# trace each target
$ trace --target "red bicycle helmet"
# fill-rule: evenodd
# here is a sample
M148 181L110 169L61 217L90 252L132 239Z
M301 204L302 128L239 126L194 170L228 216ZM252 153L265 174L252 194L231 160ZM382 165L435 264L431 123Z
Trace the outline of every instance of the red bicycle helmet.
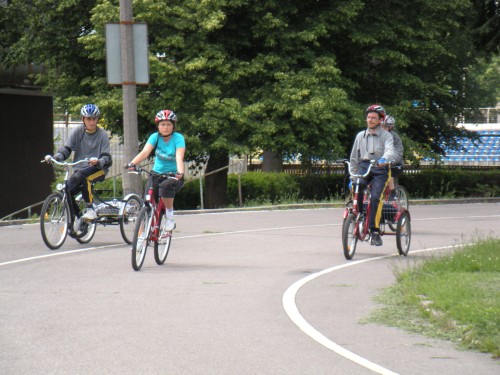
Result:
M170 121L175 124L177 120L177 116L176 115L173 111L166 109L158 112L155 117L155 123L157 124L161 121L167 120Z
M380 105L376 104L372 104L374 105L371 105L366 109L365 114L366 115L371 112L377 112L382 119L382 120L385 119L386 113L385 108Z

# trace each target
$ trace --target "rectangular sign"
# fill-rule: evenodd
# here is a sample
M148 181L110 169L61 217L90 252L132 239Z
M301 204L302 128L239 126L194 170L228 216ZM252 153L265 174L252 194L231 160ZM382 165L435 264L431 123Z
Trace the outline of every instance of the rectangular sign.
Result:
M106 23L105 28L106 54L107 82L111 85L123 85L121 59L121 50L120 23ZM133 23L133 47L134 51L135 85L149 85L149 79L148 44L148 29L146 23Z

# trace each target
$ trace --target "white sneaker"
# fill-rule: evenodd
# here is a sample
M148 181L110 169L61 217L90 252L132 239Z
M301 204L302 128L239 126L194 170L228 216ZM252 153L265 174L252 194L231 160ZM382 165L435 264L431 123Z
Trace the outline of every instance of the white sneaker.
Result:
M176 227L175 220L174 222L173 218L166 217L166 224L165 222L164 230L169 231L171 231L175 229Z
M73 228L74 232L78 233L81 232L81 228L82 218L80 217L75 217L74 225Z
M81 218L89 221L97 219L97 215L94 209L92 208L87 208Z

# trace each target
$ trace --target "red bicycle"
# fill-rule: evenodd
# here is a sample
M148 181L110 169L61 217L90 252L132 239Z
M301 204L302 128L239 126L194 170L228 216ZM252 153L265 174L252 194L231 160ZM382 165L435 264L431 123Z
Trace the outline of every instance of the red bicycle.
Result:
M342 238L343 249L345 258L349 260L353 258L358 241L366 241L371 242L371 236L369 232L369 217L372 208L370 202L370 190L368 187L364 192L360 192L360 183L362 178L368 177L376 162L372 161L366 173L362 175L358 174L354 174L350 172L350 163L347 159L342 161L348 166L350 176L353 181L353 187L352 198L347 202L343 217ZM410 247L411 239L411 221L410 214L408 210L408 200L406 194L394 200L390 200L390 194L385 192L380 227L380 235L384 235L395 234L397 248L400 255L407 256ZM363 207L358 207L358 198L359 194L363 194ZM395 233L392 233L385 230L386 225Z
M163 265L169 253L172 237L172 230L166 230L165 206L162 199L155 198L154 184L151 183L145 196L144 205L141 209L137 217L132 246L132 266L135 271L139 271L144 263L147 247L152 243L154 247L154 254L155 260L158 265ZM175 174L154 174L139 167L135 167L135 172L142 173L159 177L175 178Z

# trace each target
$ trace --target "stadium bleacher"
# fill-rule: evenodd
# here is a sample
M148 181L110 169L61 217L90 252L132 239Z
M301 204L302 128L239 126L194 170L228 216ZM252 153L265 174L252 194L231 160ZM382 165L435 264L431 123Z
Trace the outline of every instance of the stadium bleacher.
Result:
M479 141L474 142L467 138L460 139L458 140L460 145L459 149L449 149L445 150L445 155L442 160L443 164L456 165L500 165L500 129L490 129L486 130L477 130L479 137Z

